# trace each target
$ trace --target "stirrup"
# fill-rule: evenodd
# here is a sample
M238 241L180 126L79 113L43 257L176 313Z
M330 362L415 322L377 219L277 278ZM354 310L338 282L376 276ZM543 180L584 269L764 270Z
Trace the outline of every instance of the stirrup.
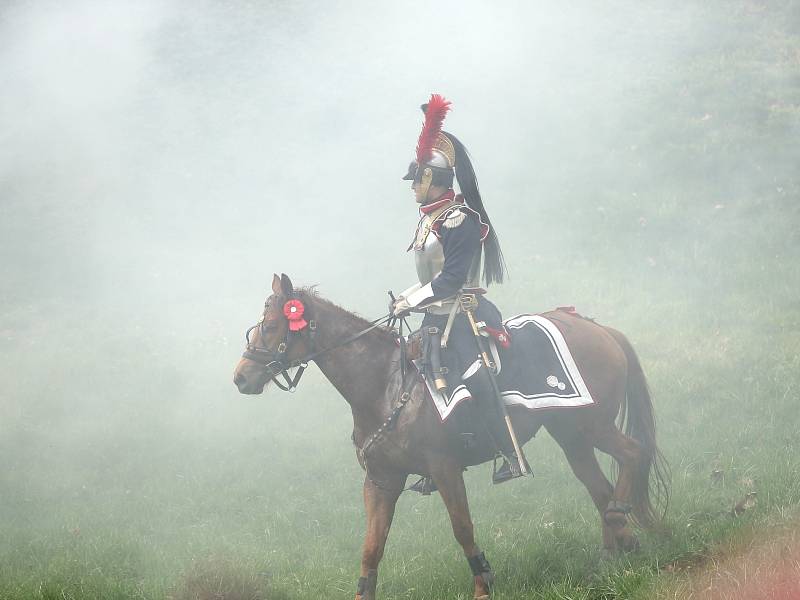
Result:
M438 490L437 486L436 486L431 477L427 476L422 476L419 480L408 488L408 490L417 492L425 496L429 496L433 492Z
M495 485L523 476L518 459L513 453L510 457L500 454L494 457L492 481ZM502 459L502 463L498 469L498 459Z

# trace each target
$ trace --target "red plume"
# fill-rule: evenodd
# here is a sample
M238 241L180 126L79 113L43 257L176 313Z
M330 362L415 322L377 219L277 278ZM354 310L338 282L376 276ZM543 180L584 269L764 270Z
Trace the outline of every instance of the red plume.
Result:
M432 94L428 103L425 108L425 118L416 149L416 160L419 165L426 163L432 157L432 149L438 135L441 131L442 125L445 117L450 108L451 103L438 94Z

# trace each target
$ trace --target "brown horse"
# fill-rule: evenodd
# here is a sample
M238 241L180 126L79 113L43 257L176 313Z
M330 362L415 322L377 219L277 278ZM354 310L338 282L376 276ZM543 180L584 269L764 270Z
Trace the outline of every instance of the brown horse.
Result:
M462 473L465 467L493 459L495 449L484 445L465 458L463 448L443 426L419 379L404 384L399 366L400 353L394 332L383 327L370 326L365 320L325 300L309 289L294 289L289 277L275 275L261 321L248 332L248 348L235 370L234 382L242 394L260 394L268 382L291 366L303 365L311 358L350 405L354 421L353 439L359 460L366 471L363 491L367 522L356 600L374 600L378 565L382 557L397 501L409 474L429 475L437 486L449 514L455 538L462 547L474 574L475 598L488 598L494 575L475 541ZM664 462L656 446L654 416L646 381L635 351L622 333L569 313L559 311L544 314L556 320L596 404L590 406L533 411L519 406L508 408L521 444L527 442L543 425L562 448L576 477L586 486L600 514L603 544L606 549L631 550L639 544L630 526L630 518L643 527L653 527L659 519L650 496L652 486L665 507L668 491ZM595 448L614 457L620 470L613 487L597 463ZM306 326L290 333L290 319L297 318L285 304L291 299L301 302ZM621 412L620 428L614 423Z

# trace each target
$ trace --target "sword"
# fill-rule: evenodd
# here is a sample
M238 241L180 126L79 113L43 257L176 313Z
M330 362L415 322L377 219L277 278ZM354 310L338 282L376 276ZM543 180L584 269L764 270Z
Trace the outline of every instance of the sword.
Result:
M531 471L521 446L518 441L516 434L494 374L495 365L485 347L483 337L480 332L480 328L474 317L474 312L478 305L477 297L473 294L460 294L459 299L462 311L466 314L477 343L482 360L486 368L497 405L502 415L519 462L520 470L523 475L530 475Z

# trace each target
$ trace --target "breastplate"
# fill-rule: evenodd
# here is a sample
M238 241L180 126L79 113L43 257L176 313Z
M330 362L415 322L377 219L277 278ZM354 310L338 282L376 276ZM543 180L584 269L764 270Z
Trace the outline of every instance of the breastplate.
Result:
M443 247L439 239L431 230L429 220L426 224L427 217L421 224L414 245L414 253L416 268L419 280L422 285L430 283L441 271L444 264L444 258Z
M444 256L443 247L439 238L432 230L432 223L437 219L438 213L431 216L425 216L419 224L413 245L415 263L419 281L423 285L429 284L441 271L444 265ZM467 279L464 283L464 287L478 287L481 262L481 251L479 250L473 258Z

